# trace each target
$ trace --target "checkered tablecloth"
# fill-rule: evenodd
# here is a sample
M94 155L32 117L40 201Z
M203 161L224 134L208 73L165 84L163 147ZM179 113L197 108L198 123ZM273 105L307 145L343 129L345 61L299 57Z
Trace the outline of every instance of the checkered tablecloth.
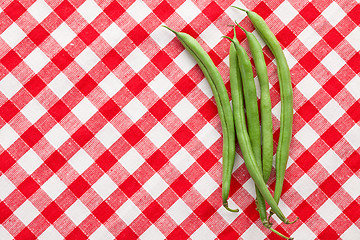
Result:
M360 4L356 0L268 1L178 0L174 1L126 0L1 0L0 8L0 240L45 239L93 240L120 239L200 239L279 239L262 225L255 209L255 190L238 149L232 181L229 205L240 209L239 213L229 213L221 206L222 131L213 96L209 86L195 62L172 33L161 27L164 23L174 29L189 33L196 38L213 59L229 89L229 64L228 57L229 41L221 39L222 35L231 35L231 25L235 19L248 30L255 31L246 14L229 6L234 5L256 11L264 18L282 45L291 70L294 98L294 128L289 160L280 207L290 220L300 218L294 225L284 225L274 216L274 228L298 240L319 239L360 239L360 75ZM268 67L272 99L275 147L279 133L280 96L275 62L268 48L262 42ZM241 44L250 52L244 34L238 31ZM270 190L274 189L275 176L273 171L269 182Z

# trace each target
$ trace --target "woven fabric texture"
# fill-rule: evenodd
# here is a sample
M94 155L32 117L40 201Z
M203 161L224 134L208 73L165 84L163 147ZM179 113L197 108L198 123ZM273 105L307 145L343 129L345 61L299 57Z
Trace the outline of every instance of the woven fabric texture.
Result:
M228 206L241 209L238 213L227 212L222 206L221 196L222 146L222 133L220 121L211 89L196 63L173 34L160 25L166 25L176 30L189 33L198 40L218 68L229 91L229 41L220 37L224 35L232 36L232 29L229 25L236 21L246 29L258 35L245 13L230 7L233 5L255 11L263 17L280 42L291 70L294 99L294 114L293 137L280 207L290 220L300 217L294 225L284 225L274 216L274 228L298 240L319 239L359 239L360 235L360 53L360 4L354 0L273 1L189 0L162 1L104 0L1 0L0 8L0 240L44 239L95 240L120 239L246 239L279 239L276 235L263 227L255 207L255 193L254 184L247 171L238 146ZM275 61L269 49L262 43L268 68L273 115L275 151L279 134L280 118L280 93ZM248 44L242 31L237 29L238 38L250 55ZM268 182L272 193L275 185L274 170Z

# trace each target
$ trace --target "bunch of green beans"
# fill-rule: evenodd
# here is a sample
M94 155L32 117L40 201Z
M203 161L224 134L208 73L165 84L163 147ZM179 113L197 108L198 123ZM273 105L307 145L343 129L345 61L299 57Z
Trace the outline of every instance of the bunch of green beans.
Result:
M224 36L232 41L229 50L230 70L230 82L233 110L231 108L229 98L222 77L209 56L195 39L188 34L175 31L167 26L163 26L174 33L185 48L193 57L202 71L212 90L217 107L223 132L223 159L222 194L223 206L230 211L237 213L238 209L229 209L227 200L229 195L231 177L234 164L235 152L235 134L238 141L246 167L255 184L256 192L256 203L260 218L264 226L283 238L290 239L272 228L270 218L272 214L276 214L280 220L287 224L291 224L282 212L278 205L282 189L292 133L292 114L293 108L292 89L289 68L279 43L262 18L254 12L234 7L246 12L256 29L269 47L276 59L280 86L281 104L280 131L279 141L276 156L276 184L273 198L266 185L271 173L273 156L273 132L269 84L266 65L261 45L253 34L247 31L236 23L246 34L256 71L260 84L261 96L260 100L261 122L261 129L257 100L256 90L251 62L245 50L240 44L236 37L236 33L234 25L234 39ZM272 209L268 218L266 211L266 201Z

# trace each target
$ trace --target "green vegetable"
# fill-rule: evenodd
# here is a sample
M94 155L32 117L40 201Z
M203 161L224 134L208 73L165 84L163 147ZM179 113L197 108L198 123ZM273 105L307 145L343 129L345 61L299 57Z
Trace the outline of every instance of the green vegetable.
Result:
M262 146L262 163L263 177L265 182L267 182L270 176L272 167L273 155L273 127L272 122L271 103L269 87L269 83L267 69L262 49L260 44L256 38L252 33L247 31L239 26L245 33L247 38L255 66L256 72L259 80L261 92L260 104L261 118L261 124Z
M168 29L174 33L188 52L194 57L211 87L217 106L223 131L223 166L222 189L222 194L223 206L228 210L234 212L238 212L238 209L229 209L227 200L229 195L232 172L234 164L235 152L235 132L233 116L227 91L222 78L218 70L209 56L195 39L187 33L177 32L165 26Z

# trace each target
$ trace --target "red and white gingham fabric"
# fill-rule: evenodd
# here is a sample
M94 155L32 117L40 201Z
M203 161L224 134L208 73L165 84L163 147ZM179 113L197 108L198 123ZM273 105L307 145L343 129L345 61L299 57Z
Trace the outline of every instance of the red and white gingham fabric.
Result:
M294 93L294 130L284 188L280 206L289 219L300 218L294 225L282 225L275 216L274 228L297 239L360 239L360 102L360 5L356 0L270 1L212 1L178 0L174 1L76 0L1 0L0 8L0 239L77 239L245 239L279 239L262 225L255 208L253 183L238 152L232 182L229 205L240 209L239 213L228 213L221 205L221 161L222 149L221 126L210 87L194 61L171 32L160 26L165 24L175 29L189 33L196 38L210 55L219 69L228 88L228 56L229 42L219 37L232 34L230 25L235 19L248 30L254 30L246 14L229 6L234 5L256 11L264 18L282 45L291 70ZM280 96L275 63L268 48L264 47L270 78L275 141L279 133ZM237 32L242 45L248 50L244 34ZM274 190L274 172L270 180L270 190Z

